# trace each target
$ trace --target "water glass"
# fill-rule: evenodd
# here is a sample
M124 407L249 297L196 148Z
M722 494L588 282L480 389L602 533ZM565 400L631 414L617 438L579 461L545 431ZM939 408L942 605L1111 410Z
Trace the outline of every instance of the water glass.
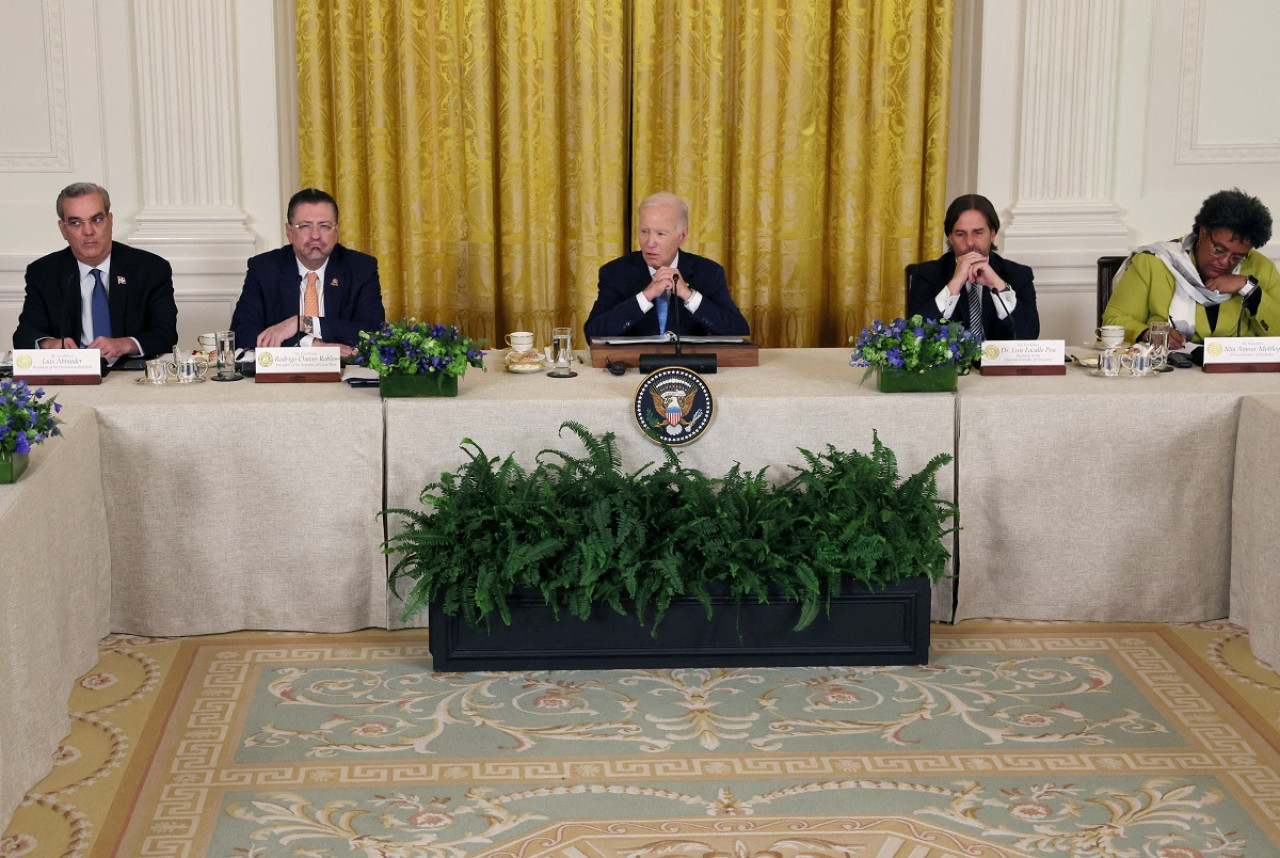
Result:
M572 369L574 356L572 348L572 329L568 327L553 327L552 332L552 348L553 370L548 374L557 377L570 377L576 375Z
M236 366L236 340L234 331L217 331L216 339L217 377L221 380L233 380L237 377Z

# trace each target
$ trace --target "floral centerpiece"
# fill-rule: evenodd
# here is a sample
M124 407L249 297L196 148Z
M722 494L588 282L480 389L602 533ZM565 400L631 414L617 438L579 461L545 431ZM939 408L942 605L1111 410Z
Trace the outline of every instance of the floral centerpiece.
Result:
M958 323L939 320L925 320L918 314L907 319L899 318L887 324L877 319L856 338L849 365L867 367L863 380L873 372L877 372L879 390L954 390L956 375L967 373L980 357L981 341Z
M353 363L373 369L378 375L383 396L405 396L456 395L458 378L471 366L484 370L484 342L465 337L457 326L422 323L410 318L384 324L375 331L364 331L360 333Z
M0 483L10 483L16 480L26 468L27 458L32 446L60 433L58 427L63 421L56 416L63 406L56 402L56 396L44 401L45 391L41 388L32 390L24 380L0 382Z

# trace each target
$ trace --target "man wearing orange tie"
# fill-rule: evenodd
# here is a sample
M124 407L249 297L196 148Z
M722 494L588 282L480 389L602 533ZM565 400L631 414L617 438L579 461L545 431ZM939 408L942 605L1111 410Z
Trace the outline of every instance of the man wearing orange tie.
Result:
M238 344L245 348L289 346L339 346L344 357L354 352L360 330L376 330L385 320L376 258L339 245L338 205L330 194L313 188L294 193L287 208L286 234L291 244L249 259L245 282L230 323Z

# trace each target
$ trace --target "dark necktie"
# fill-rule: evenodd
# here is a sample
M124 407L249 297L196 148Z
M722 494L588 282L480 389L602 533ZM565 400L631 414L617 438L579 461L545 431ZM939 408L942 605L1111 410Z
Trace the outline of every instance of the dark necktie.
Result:
M664 292L655 298L655 305L657 314L659 333L665 333L669 309L669 300L668 295Z
M984 339L981 292L982 286L976 283L971 283L967 288L969 292L969 331L979 340Z
M93 337L113 337L111 325L108 297L99 269L95 268L90 271L94 280L94 284L91 301L91 309L93 328Z

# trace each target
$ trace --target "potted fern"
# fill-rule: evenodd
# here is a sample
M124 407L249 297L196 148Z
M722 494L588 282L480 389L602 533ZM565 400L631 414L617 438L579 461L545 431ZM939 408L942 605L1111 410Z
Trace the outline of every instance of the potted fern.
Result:
M594 436L578 423L561 426L582 444L583 455L545 449L529 470L508 458L489 457L472 441L462 442L469 461L423 488L421 510L387 510L404 524L383 546L394 559L389 586L403 593L405 619L429 606L432 650L436 670L627 666L918 663L928 658L929 583L945 575L949 556L941 540L950 531L955 505L937 498L936 473L951 457L939 454L921 472L899 481L895 455L876 438L871 455L829 449L819 453L800 451L806 463L782 485L738 466L716 479L684 465L669 447L662 462L625 472L612 434Z

